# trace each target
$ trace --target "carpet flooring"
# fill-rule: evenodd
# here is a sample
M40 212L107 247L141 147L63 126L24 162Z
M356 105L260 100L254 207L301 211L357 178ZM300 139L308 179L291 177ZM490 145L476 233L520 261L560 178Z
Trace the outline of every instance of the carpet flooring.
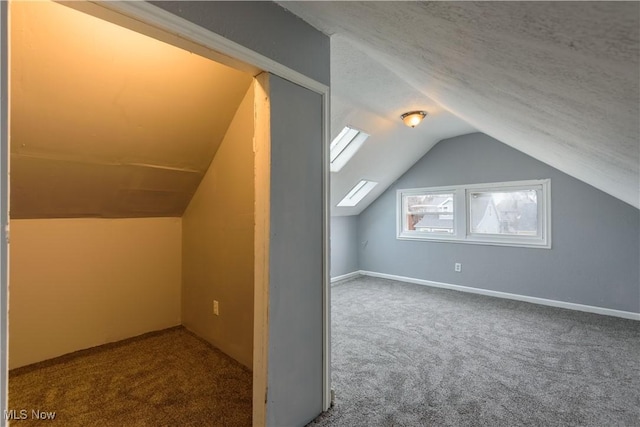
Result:
M21 417L21 410L25 410L26 419L11 421L10 425L18 427L39 426L89 427L162 426L250 426L252 418L252 374L248 369L182 327L178 327L102 346L10 371L9 376L9 408L16 411L17 418ZM33 411L56 412L53 420L38 420Z
M332 387L335 391L335 405L312 422L313 426L640 426L640 322L368 277L364 277L332 286Z

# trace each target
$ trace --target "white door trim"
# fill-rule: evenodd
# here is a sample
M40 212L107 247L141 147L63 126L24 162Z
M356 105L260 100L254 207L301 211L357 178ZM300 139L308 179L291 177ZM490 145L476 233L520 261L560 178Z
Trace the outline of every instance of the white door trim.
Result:
M328 410L332 403L331 380L331 321L330 250L330 167L330 155L329 151L331 134L330 127L330 93L328 88L322 95L323 109L323 146L322 150L323 156L323 243L323 276L322 280L323 292L323 407L323 411Z
M271 59L224 37L145 1L110 1L106 2L91 2L99 6L119 13L196 43L218 52L233 60L237 60L276 75L320 94L328 93L328 86L321 83Z

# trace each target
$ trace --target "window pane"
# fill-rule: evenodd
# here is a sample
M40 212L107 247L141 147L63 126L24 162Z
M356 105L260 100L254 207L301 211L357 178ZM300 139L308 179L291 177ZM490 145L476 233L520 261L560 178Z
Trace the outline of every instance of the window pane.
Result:
M538 236L538 199L536 189L527 190L496 192L469 192L469 202L471 234L491 234L515 236Z
M404 219L404 231L416 231L422 233L445 234L454 234L454 195L451 193L430 193L418 195L403 195Z

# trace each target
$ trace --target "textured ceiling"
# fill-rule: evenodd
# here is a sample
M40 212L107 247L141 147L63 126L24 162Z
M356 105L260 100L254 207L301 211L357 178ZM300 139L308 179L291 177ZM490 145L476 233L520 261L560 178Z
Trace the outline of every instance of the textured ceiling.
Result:
M331 85L332 89L331 120L332 138L345 126L350 125L371 135L357 153L339 172L331 174L331 204L334 215L353 215L359 213L440 140L458 135L474 132L474 128L444 109L431 99L418 92L386 68L358 49L343 37L333 36L331 44ZM362 178L380 183L357 206L336 208L337 204ZM400 115L409 110L424 110L428 112L428 117L423 124L414 129L406 127L400 120Z
M250 85L252 77L188 52L52 2L11 2L11 218L181 216L209 165L239 104Z
M639 56L640 3L634 2L279 2L283 6L324 32L332 35L332 85L332 134L337 134L341 125L356 116L363 117L358 125L366 129L369 116L372 128L386 121L390 130L399 112L422 104L429 110L448 111L467 123L457 128L460 135L474 128L604 191L634 206L639 207L640 129ZM365 145L344 171L333 175L332 190L335 197L357 182L380 169L398 170L413 163L402 150L392 150L389 146L410 143L409 133L388 138L381 133L375 144ZM420 138L433 138L432 133L441 129L436 123L427 121L415 130L424 133ZM377 157L366 150L393 155L382 162L359 161L361 156ZM374 198L368 198L349 214L360 212ZM426 151L433 144L429 142L420 147ZM333 214L346 214L339 208L334 208ZM389 176L380 187L390 186Z

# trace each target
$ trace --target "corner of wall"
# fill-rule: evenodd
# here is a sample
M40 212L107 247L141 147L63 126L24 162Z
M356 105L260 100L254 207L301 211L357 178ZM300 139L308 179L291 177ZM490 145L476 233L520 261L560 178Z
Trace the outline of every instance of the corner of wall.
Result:
M247 367L252 368L253 349L254 235L254 163L253 143L254 131L254 82L252 82L239 106L219 148L182 218L182 315L183 325ZM213 313L213 301L218 301L219 315Z
M640 227L640 212L635 208L601 191L484 134L474 133L443 140L437 144L358 216L358 268L363 270L532 297L631 312L640 311L640 280L638 235ZM551 218L553 247L547 249L437 242L398 240L395 235L396 219L396 188L413 188L515 181L551 178L552 194ZM454 262L463 263L462 272L454 272Z

